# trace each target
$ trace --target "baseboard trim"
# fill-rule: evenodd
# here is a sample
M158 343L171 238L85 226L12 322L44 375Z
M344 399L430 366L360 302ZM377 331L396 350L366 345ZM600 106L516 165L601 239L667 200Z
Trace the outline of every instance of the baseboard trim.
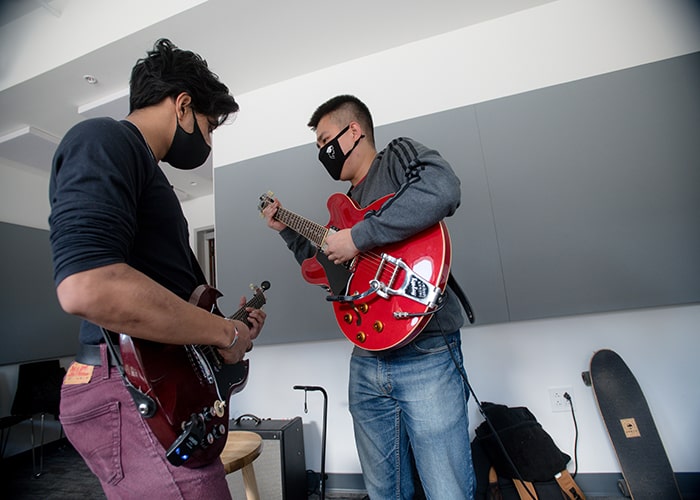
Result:
M578 473L575 480L587 497L623 497L617 485L622 476L620 473ZM327 473L326 490L341 493L345 492L354 493L366 492L362 474ZM675 474L683 500L700 500L700 472L683 472Z
M332 491L338 493L359 493L366 492L362 474L340 473L327 473L326 488L327 491Z

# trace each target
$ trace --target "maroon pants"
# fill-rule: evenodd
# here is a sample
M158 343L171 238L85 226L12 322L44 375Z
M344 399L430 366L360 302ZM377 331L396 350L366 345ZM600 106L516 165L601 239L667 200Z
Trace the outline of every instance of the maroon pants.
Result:
M60 419L67 437L99 480L105 493L109 499L165 498L170 499L231 499L222 463L218 460L204 467L195 469L172 466L166 459L164 449L137 410L116 368L107 368L106 347L102 345L102 366L95 366L89 383L70 385L64 384L61 390Z

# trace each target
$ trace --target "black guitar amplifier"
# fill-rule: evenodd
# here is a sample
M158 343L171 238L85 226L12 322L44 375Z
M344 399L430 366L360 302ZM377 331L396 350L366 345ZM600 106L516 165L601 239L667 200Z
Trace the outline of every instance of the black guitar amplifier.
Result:
M229 430L233 431L238 430L251 431L260 435L263 439L263 448L261 454L253 463L253 467L261 499L307 500L306 471L302 419L298 416L288 420L284 419L261 419L252 415L244 415L236 419L230 421ZM233 498L246 498L241 473L227 474L227 479Z

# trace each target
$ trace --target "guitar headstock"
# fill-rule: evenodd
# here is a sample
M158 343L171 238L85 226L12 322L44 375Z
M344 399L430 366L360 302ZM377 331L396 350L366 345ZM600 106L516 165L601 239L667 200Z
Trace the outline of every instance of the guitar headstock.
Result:
M266 280L265 280L258 286L251 283L249 286L251 290L252 290L256 293L261 293L269 289L270 287L270 282Z
M268 206L274 202L274 196L272 191L268 191L268 192L262 194L259 198L258 210L260 211L262 217L262 211Z

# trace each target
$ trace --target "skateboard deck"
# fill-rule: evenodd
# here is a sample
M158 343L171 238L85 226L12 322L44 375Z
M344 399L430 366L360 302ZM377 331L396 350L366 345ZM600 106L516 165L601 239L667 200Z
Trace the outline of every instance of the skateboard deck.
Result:
M595 399L619 462L624 480L619 485L622 492L635 500L650 499L666 499L681 498L674 473L641 388L633 374L620 356L612 350L604 349L596 352L591 359L589 371L582 374L585 383L592 386Z

